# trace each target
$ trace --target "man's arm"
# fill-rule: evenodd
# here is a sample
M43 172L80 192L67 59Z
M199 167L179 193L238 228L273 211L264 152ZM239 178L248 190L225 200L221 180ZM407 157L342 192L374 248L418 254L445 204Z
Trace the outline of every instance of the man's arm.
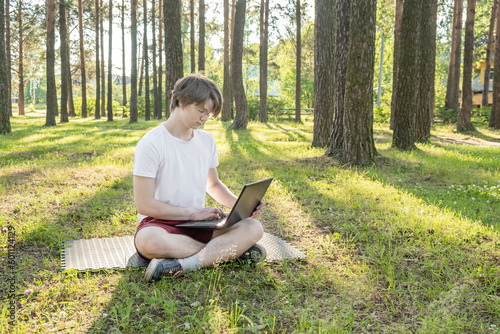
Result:
M134 176L134 196L138 212L143 215L165 220L177 220L181 221L188 220L204 220L217 217L223 214L222 209L209 207L199 209L174 206L154 199L155 185L155 180L156 179L138 176Z
M237 198L227 187L219 178L216 168L210 168L208 176L207 191L210 196L219 203L227 207L231 208L235 205ZM265 203L261 201L259 205L253 213L251 217L255 219L258 218L264 207Z

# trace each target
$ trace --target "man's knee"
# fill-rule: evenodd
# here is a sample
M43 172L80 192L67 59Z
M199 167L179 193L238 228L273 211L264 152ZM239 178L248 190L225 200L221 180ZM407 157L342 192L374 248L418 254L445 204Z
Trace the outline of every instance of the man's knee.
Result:
M257 242L261 239L264 233L264 230L262 225L259 220L249 218L242 221L242 225L246 227L248 237L252 239L252 241L256 243Z

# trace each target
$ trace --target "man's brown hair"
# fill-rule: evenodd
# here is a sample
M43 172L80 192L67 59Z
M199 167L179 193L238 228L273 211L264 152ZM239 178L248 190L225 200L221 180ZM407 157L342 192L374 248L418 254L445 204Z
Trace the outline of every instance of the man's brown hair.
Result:
M181 103L185 106L192 104L199 104L204 103L208 100L212 100L212 109L209 113L215 118L220 113L223 101L221 92L217 85L209 78L199 73L191 74L180 79L176 83L172 92L172 97L170 107L172 112Z

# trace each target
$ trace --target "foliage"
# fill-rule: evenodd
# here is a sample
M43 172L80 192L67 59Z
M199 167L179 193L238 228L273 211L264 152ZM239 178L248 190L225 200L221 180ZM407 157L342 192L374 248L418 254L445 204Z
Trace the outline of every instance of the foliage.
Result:
M265 230L283 238L307 254L307 261L287 261L263 264L256 267L227 264L202 269L175 280L166 279L154 284L142 283L143 270L107 270L80 272L60 269L60 248L65 240L133 235L137 224L131 173L134 150L138 140L160 121L140 122L129 126L128 120L76 120L49 128L44 127L43 113L12 117L13 132L0 140L0 229L10 226L15 229L16 260L15 271L16 328L7 325L9 280L0 280L0 332L11 333L59 332L190 333L352 333L375 332L408 333L495 333L500 327L500 306L497 295L500 285L498 265L500 237L499 134L476 122L477 131L463 135L454 132L454 126L434 126L432 141L409 154L390 148L390 131L386 124L374 126L377 149L382 155L375 166L349 168L323 156L323 149L311 148L313 120L307 116L301 124L281 120L265 124L250 122L247 131L226 131L227 124L212 119L203 127L216 138L220 160L219 176L235 192L242 184L273 175L274 180L266 196L267 205L261 217ZM7 268L6 255L8 235L0 232L0 268ZM469 145L457 144L469 140Z
M279 97L268 96L267 101L267 109L268 115L274 115L278 116L278 115L286 113L285 106L287 102ZM260 100L259 96L253 95L249 95L248 98L249 115L249 119L257 122L260 108Z
M455 124L457 121L458 117L457 112L453 109L449 109L444 107L444 106L440 106L435 109L435 117L439 118L445 124Z
M374 106L374 122L377 123L389 123L390 119L390 115L391 111L390 106L386 105L383 105L379 106Z

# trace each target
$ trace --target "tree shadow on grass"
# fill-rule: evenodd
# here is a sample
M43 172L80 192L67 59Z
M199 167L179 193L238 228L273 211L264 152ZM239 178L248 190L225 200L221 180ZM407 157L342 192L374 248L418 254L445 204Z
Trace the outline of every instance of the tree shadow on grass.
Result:
M273 185L279 184L280 188L286 190L276 194L298 204L301 212L310 219L314 232L326 235L334 235L338 232L338 240L350 240L357 250L357 254L352 258L355 263L364 263L369 266L365 271L367 276L376 278L369 289L387 291L392 312L386 315L391 322L400 322L404 317L409 317L415 330L416 317L432 318L432 315L424 310L435 308L442 293L447 293L453 286L453 282L461 282L464 277L471 278L478 267L495 265L495 254L489 254L480 259L477 258L475 248L490 247L493 241L492 236L481 237L473 233L462 232L455 235L451 234L447 225L434 218L429 219L425 213L427 205L413 203L416 207L420 206L424 214L409 217L404 205L394 206L382 198L386 194L370 187L388 187L395 197L400 197L402 202L412 199L405 191L401 192L390 184L372 184L367 188L360 185L366 183L380 182L380 177L375 177L377 172L372 170L371 176L365 177L366 168L340 167L330 159L324 157L300 159L288 159L285 150L281 158L277 159L265 154L271 148L268 144L247 139L247 144L243 146L231 146L233 152L225 160L236 159L245 155L244 150L252 151L251 157L261 156L257 163L267 170L268 174L273 175L273 170L281 169L280 179L276 179ZM354 177L352 183L360 182L359 188L354 184L346 189L350 192L345 196L337 196L334 190L329 190L329 185L336 189L336 183L343 183L341 176L337 182L336 174L351 173ZM291 236L297 237L293 229L307 230L291 217L286 222ZM499 287L491 282L484 284L477 281L479 295ZM460 229L474 230L474 223L462 221ZM319 234L306 234L301 237L319 241ZM483 300L475 305L479 309L487 308L488 302ZM410 295L405 288L420 282ZM488 321L492 321L495 313L490 312ZM375 293L367 298L381 298ZM452 306L458 310L459 304ZM347 188L345 184L338 189ZM432 268L427 266L433 262ZM321 185L325 186L319 191Z
M106 305L99 318L95 320L88 333L107 333L116 331L132 333L145 333L162 332L219 333L233 331L252 333L260 333L273 329L287 331L292 331L298 327L305 312L303 308L308 302L307 281L312 279L306 273L298 272L295 262L285 262L255 266L231 264L224 264L198 270L176 279L165 278L156 283L144 283L142 279L142 270L125 271L114 289L112 299ZM330 299L341 299L332 287L324 289L325 294L330 295ZM346 318L346 328L350 322Z
M398 158L387 158L384 163L380 164L370 171L374 177L388 180L386 184L395 185L420 198L430 205L435 205L447 211L454 211L459 216L468 218L472 221L480 221L487 226L497 221L496 217L500 216L499 206L494 203L499 203L498 191L495 198L495 181L494 177L500 161L494 149L487 147L465 147L434 143L426 144L433 148L437 148L441 151L429 150L425 146L409 154L399 154ZM395 175L400 175L404 172L402 181L395 179ZM495 229L500 231L500 225L495 225ZM458 198L456 195L458 190L462 190Z
M132 180L131 173L118 180L113 181L111 185L95 194L90 198L84 201L70 204L63 210L59 211L57 215L44 222L37 222L38 228L33 230L25 235L22 241L27 244L31 244L45 246L50 244L61 246L63 241L85 238L94 238L129 235L134 232L137 224L136 208L133 201L132 190Z
M418 330L425 319L438 319L440 311L461 312L468 318L475 317L474 309L482 311L482 322L496 323L494 312L483 297L499 290L496 282L473 276L478 267L495 267L496 263L487 255L477 253L478 248L487 245L488 241L471 236L469 240L461 239L440 226L435 226L423 216L409 217L404 204L406 193L397 189L390 189L389 196L400 196L401 205L397 206L383 198L386 193L378 190L382 187L393 188L390 184L379 183L367 173L367 168L350 168L340 166L331 159L322 157L296 159L284 149L278 159L267 153L276 146L256 141L249 132L235 132L237 136L230 145L231 153L221 158L220 171L234 174L233 181L240 183L265 175L278 175L270 190L269 199L273 201L265 227L287 233L284 237L293 237L295 244L308 245L307 250L317 253L310 264L294 263L259 267L255 270L225 266L200 270L178 280L165 280L153 286L141 283L142 271L125 271L117 276L117 284L105 280L90 284L84 276L62 287L67 290L73 285L81 288L79 303L100 309L91 315L98 318L91 326L90 333L119 332L159 332L164 329L173 332L204 332L231 327L231 321L238 327L252 326L254 333L274 329L301 332L311 328L324 329L330 322L347 331L358 332L384 328L403 329L410 332ZM114 184L99 192L81 206L66 208L51 224L57 225L69 222L67 231L48 230L44 225L24 238L32 243L48 246L47 242L73 238L116 235L116 231L126 231L120 224L115 230L109 226L111 213L123 197L131 196L131 183L127 175L116 182L117 189L112 189ZM104 288L112 295L101 306L93 300ZM475 288L465 287L457 293L452 289L465 280L470 280ZM34 255L23 266L32 272L38 269ZM68 293L55 301L70 303L77 297ZM237 317L237 304L246 317ZM468 308L464 310L462 300L468 297ZM248 156L257 157L247 164L243 160ZM77 311L68 309L68 316L77 316ZM126 227L132 230L132 219L127 219ZM131 207L131 198L124 200L126 208ZM278 222L287 228L276 229ZM60 312L54 306L48 312ZM362 287L348 288L356 283ZM341 319L339 324L331 319ZM52 301L57 297L45 297Z

